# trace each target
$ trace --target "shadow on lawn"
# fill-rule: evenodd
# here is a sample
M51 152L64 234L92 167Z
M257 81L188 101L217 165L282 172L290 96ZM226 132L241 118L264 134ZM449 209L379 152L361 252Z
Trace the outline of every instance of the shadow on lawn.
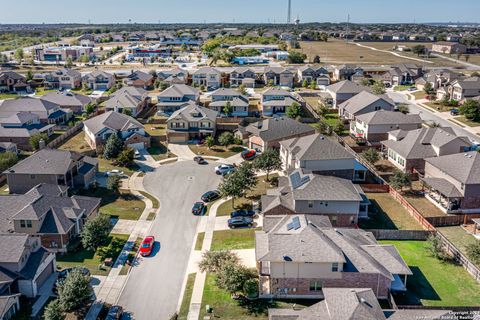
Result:
M101 198L101 207L115 202L120 199L127 201L140 200L140 198L134 195L129 192L120 192L122 191L117 192L103 187L98 187L85 190L80 190L76 193L79 195Z
M296 305L299 309L310 306L318 302L318 300L311 299L307 300L295 300L291 299L287 300L278 300L262 299L258 299L250 300L244 297L240 297L237 301L238 305L247 310L248 313L256 316L259 315L264 315L268 314L268 308L280 308L282 304L286 304Z
M376 200L370 199L371 205L370 204L371 211L369 214L370 219L360 219L360 228L365 229L392 229L396 230L398 229L394 222L390 218L387 213L383 210Z
M421 299L426 300L433 300L437 301L442 300L435 290L430 284L428 280L418 266L409 266L409 267L413 273L413 275L408 277L407 284L407 292L405 295L401 295L395 296L395 300L397 304L402 305L421 305Z

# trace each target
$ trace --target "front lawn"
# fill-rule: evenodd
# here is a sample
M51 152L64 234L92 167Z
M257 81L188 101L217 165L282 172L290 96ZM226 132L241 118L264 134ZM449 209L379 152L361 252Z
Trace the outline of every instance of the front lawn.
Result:
M410 93L414 96L416 100L420 100L425 99L426 94L427 95L423 90L421 91L417 91Z
M19 98L21 96L17 94L1 93L0 93L0 100L13 99Z
M379 241L383 244L394 244L403 258L409 266L414 275L407 278L407 286L408 292L404 301L396 300L396 304L422 304L426 306L478 306L480 299L480 285L461 266L447 262L443 262L431 256L427 248L428 243L424 241Z
M480 126L480 122L472 120L467 119L463 116L458 116L460 117L456 117L453 119L467 126L472 127L476 127Z
M175 155L167 150L167 148L165 144L161 142L157 142L152 140L151 147L147 149L147 150L152 157L153 157L155 161L163 160L171 157L175 157Z
M38 87L37 89L36 87L35 94L37 96L42 96L48 93L52 92L56 92L56 90L50 89L46 89L42 87Z
M262 230L259 228L256 229L252 228L246 229L225 230L217 231L213 231L213 237L212 242L210 250L214 251L229 250L254 249L255 245L255 231Z
M85 135L84 131L82 131L72 137L59 147L59 149L64 150L73 151L81 153L92 150L88 144L85 140Z
M56 258L57 262L57 268L62 269L78 266L88 268L92 275L108 275L111 268L105 266L101 268L100 267L103 261L100 255L101 248L98 248L95 252L89 251L83 249L76 252L70 252L62 255L58 253ZM127 241L129 236L128 235L114 234L110 234L108 242L105 246L106 247L113 242L114 244L113 250L111 252L111 256L114 263L116 259L121 252L123 247Z
M187 281L184 293L181 305L178 315L177 320L186 320L188 315L190 304L191 299L193 291L193 288L196 276L196 273L192 273L188 275Z
M165 124L145 124L145 131L152 136L165 136L166 134L167 125Z
M130 176L135 172L139 170L139 169L138 165L134 164L130 167L123 167L117 166L112 163L112 161L102 158L99 157L95 159L97 159L99 163L99 171L101 172L105 172L110 171L116 169L124 172L124 174Z
M410 89L408 88L416 87L413 85L398 85L393 88L394 91L404 91Z
M226 148L222 146L218 146L216 145L209 149L206 145L189 145L190 150L194 153L198 155L206 156L210 156L222 158L227 158L237 154L243 151L245 147L234 145L230 146Z

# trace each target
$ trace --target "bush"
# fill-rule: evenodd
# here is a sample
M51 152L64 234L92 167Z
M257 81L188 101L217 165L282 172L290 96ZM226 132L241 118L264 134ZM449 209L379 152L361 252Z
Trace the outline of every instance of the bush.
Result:
M60 303L59 299L55 299L48 303L46 307L45 306L44 315L43 313L44 320L61 320L65 319L65 314L60 304Z
M475 264L480 265L480 243L479 241L475 241L477 242L468 245L466 249L467 254L468 256Z
M2 172L6 170L17 163L18 161L18 157L15 153L7 151L8 152L0 153L0 172Z
M380 158L379 152L375 149L373 148L371 148L361 153L361 156L368 162L372 164L375 164Z
M30 137L29 142L30 146L35 150L38 150L39 148L40 141L43 140L46 144L48 141L48 136L44 133L37 133Z
M247 281L256 277L256 273L249 269L243 266L238 263L228 263L223 265L219 272L217 272L216 283L219 288L223 289L232 294L235 294L239 292L243 292L244 287Z
M111 228L110 219L108 216L102 214L92 219L87 220L81 234L81 238L82 244L85 249L93 251L97 249L101 245L105 244L108 239L109 233Z
M239 261L238 255L230 251L208 251L203 253L201 262L199 264L199 269L203 272L219 272L222 267L223 266L229 263L238 263Z
M120 177L118 176L109 176L107 179L106 185L107 189L111 190L115 192L118 192L120 185Z
M427 248L432 256L440 260L444 261L449 259L449 257L444 250L443 246L442 241L438 235L430 235L427 240L428 244Z
M259 291L259 283L258 279L254 278L248 280L244 283L243 290L244 295L251 299L256 298L258 297Z

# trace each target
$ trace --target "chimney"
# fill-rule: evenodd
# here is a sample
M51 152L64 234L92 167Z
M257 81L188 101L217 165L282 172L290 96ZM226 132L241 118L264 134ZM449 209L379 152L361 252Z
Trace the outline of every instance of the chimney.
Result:
M39 142L39 149L44 149L46 146L46 144L44 140L42 138Z

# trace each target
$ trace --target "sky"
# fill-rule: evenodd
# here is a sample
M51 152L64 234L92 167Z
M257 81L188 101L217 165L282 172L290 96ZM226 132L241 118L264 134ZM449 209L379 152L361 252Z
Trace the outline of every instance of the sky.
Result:
M184 22L197 23L234 22L238 23L247 22L262 23L285 22L287 18L287 0L97 0L0 0L0 23L110 23L126 23L130 22L145 23L169 23ZM435 22L480 22L480 0L419 0L415 1L371 0L292 0L292 17L299 17L302 22L345 22L349 14L352 22L363 23L375 23L384 22L388 23Z

